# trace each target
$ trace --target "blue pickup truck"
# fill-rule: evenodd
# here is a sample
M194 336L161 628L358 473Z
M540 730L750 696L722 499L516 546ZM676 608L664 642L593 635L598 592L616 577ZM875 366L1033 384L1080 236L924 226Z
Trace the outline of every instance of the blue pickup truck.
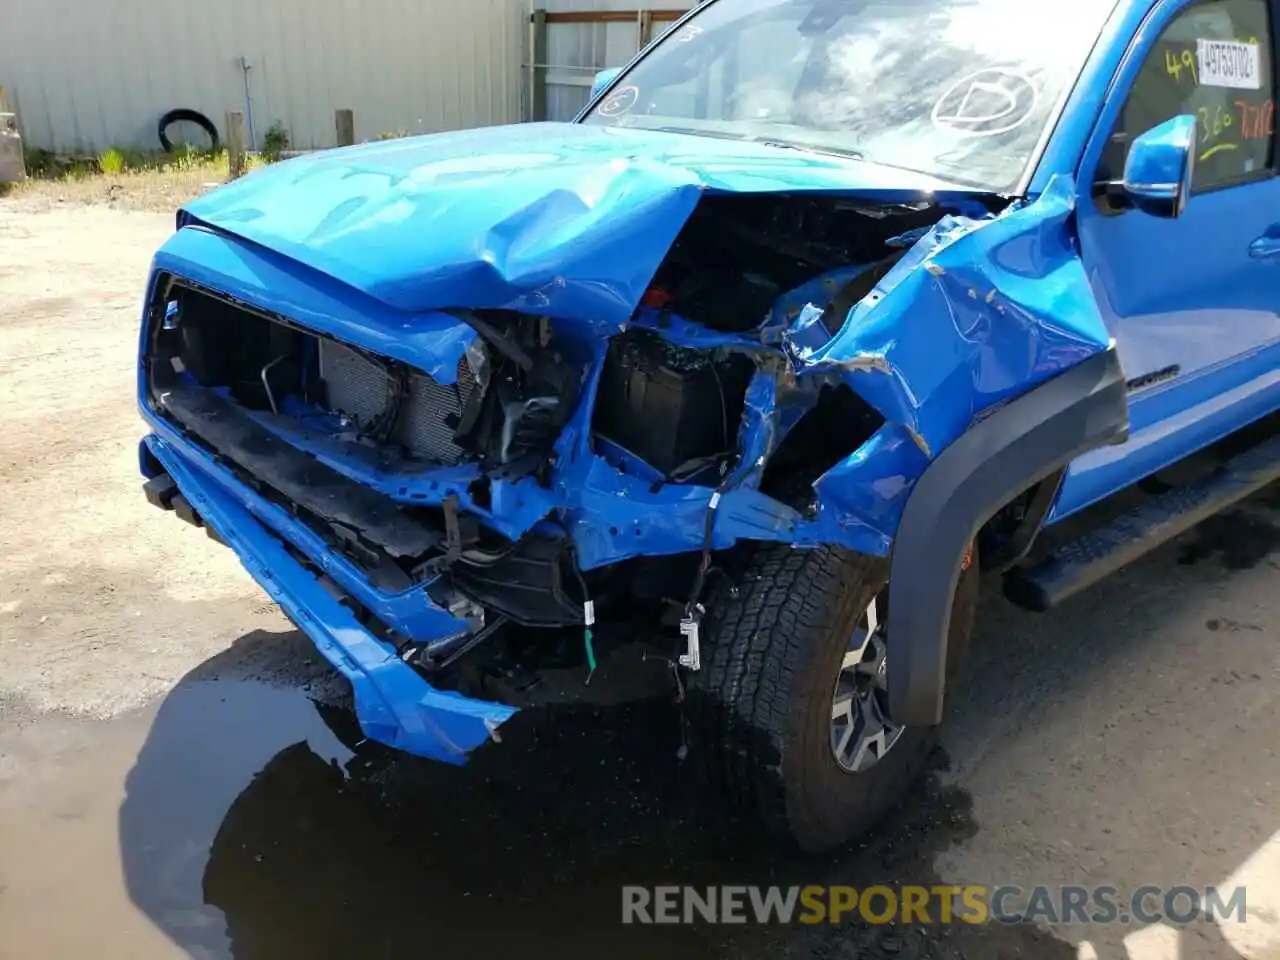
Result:
M594 675L653 668L686 722L688 756L731 803L808 849L831 847L866 829L917 777L943 711L946 680L973 627L979 576L1001 577L1010 600L1042 612L1280 476L1280 439L1265 428L1280 406L1280 191L1275 122L1275 0L710 0L690 12L625 68L603 73L577 120L431 135L303 156L249 175L186 206L152 266L141 332L138 395L149 431L139 451L147 498L222 541L352 685L356 714L368 739L453 764L492 740L518 708L588 697ZM1123 490L1126 502L1067 538L1042 532ZM1194 476L1167 468L1192 456L1211 465Z

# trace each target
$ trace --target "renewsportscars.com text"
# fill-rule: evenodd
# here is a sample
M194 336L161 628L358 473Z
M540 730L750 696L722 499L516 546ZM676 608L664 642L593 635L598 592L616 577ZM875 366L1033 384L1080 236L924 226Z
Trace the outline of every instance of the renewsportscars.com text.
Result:
M872 924L1027 923L1057 924L1162 923L1179 924L1228 919L1244 922L1246 915L1246 888L1199 888L1183 885L1165 887L1151 884L1123 893L1115 886L927 886L754 886L685 887L679 886L623 886L622 891L622 923L627 924L791 924L815 924L853 922Z

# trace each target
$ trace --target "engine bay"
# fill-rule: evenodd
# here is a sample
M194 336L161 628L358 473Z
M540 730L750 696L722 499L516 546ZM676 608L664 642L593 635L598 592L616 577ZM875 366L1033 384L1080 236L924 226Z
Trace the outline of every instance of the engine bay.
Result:
M821 309L821 336L833 336L847 314L941 211L933 204L869 206L827 197L763 195L704 197L655 273L629 324L607 336L570 320L503 309L449 308L422 320L438 348L429 369L390 354L399 341L383 334L382 350L332 335L173 274L159 278L151 304L146 366L149 404L259 494L287 509L384 592L424 587L435 605L469 624L468 638L501 622L536 630L583 623L588 608L631 610L637 602L681 603L699 593L710 554L745 536L816 544L831 539L830 520L814 513L813 484L873 435L885 420L846 386L819 375L797 380L782 339L804 307ZM378 629L401 644L412 631L391 619Z
M758 330L771 320L775 306L789 293L841 268L878 263L894 251L886 245L891 239L935 224L942 212L932 203L879 206L824 196L762 194L706 197L694 210L656 274L650 288L651 302L715 331L742 333Z

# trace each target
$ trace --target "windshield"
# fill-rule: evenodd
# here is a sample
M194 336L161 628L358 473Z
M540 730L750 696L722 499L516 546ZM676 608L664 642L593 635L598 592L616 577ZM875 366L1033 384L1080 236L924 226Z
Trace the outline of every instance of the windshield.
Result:
M1116 0L1110 0L715 0L666 36L583 118L583 122L754 140L847 155L993 191L1009 191L1020 181L1062 97L1069 91Z

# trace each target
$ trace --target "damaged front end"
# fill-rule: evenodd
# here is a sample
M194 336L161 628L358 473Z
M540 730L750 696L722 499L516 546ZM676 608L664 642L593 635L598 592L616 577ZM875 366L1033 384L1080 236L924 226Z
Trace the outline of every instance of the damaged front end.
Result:
M614 183L596 168L579 180L576 201L546 195L518 209L489 210L470 252L446 238L409 270L401 220L385 218L379 246L402 271L376 276L359 244L393 198L365 199L360 222L341 223L341 201L317 222L275 209L280 193L236 184L194 206L156 259L143 334L140 386L143 411L155 432L143 442L143 470L237 551L250 570L355 685L358 712L369 737L426 756L458 762L523 704L536 702L547 670L589 664L638 624L661 658L680 655L674 624L696 611L712 557L746 540L836 546L887 556L914 484L944 449L994 409L1109 346L1069 240L1070 184L1058 184L1034 203L893 189L785 191L761 176L750 190L709 190L687 171L655 177L613 164ZM366 173L298 170L334 185Z

